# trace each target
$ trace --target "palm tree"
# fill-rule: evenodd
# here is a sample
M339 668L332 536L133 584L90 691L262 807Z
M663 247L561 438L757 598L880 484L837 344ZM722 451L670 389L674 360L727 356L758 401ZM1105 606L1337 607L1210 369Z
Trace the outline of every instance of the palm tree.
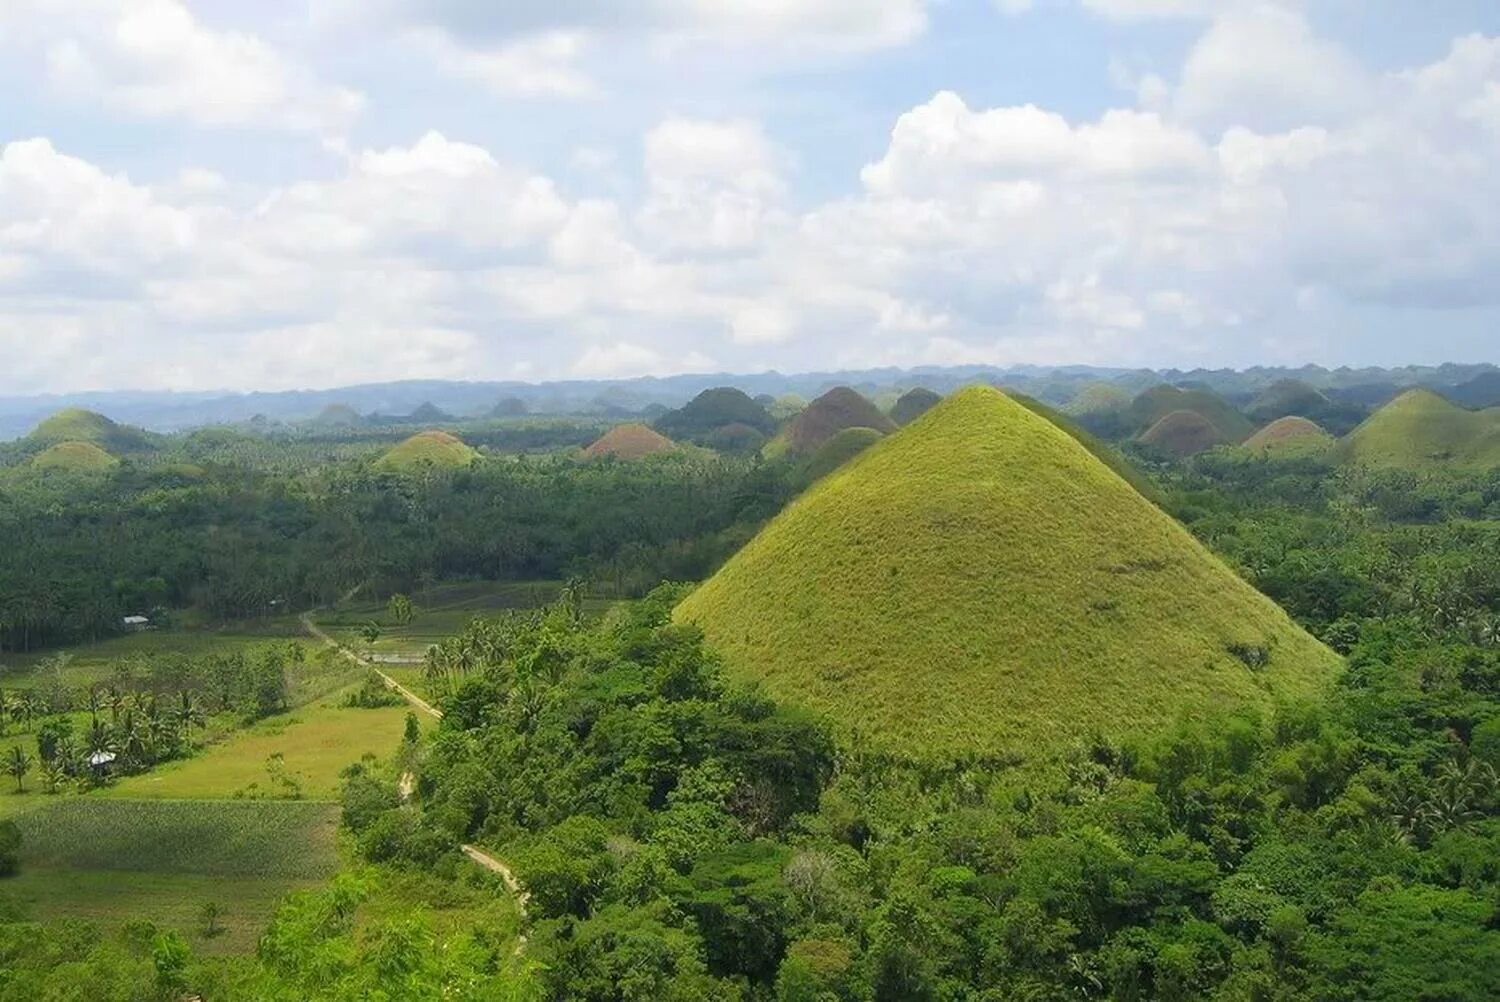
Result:
M206 726L206 719L200 705L191 692L185 689L179 693L179 703L172 711L171 715L183 733L188 734L194 726L201 728Z
M33 758L18 745L11 747L5 763L6 772L15 778L18 792L24 792L24 777L30 770L33 764Z
M111 713L111 723L118 725L122 709L126 706L127 696L114 686L109 686L105 694L104 701Z
M13 718L22 724L25 731L29 733L40 702L29 690L21 690L11 697L10 707Z
M122 725L117 729L124 756L132 765L141 766L148 764L151 754L149 727L131 710L127 710Z

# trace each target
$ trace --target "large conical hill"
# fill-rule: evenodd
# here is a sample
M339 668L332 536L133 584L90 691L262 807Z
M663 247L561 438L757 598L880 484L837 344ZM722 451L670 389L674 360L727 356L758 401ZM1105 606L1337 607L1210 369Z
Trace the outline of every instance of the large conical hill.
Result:
M767 444L766 453L773 457L788 454L796 456L810 456L841 431L854 428L869 428L881 433L895 431L896 423L861 394L849 387L835 387L820 396L793 418L777 437Z
M1229 441L1217 426L1197 411L1189 410L1178 410L1168 414L1155 423L1139 437L1141 442L1179 458L1187 458Z
M970 754L1041 758L1095 732L1113 737L1166 725L1180 716L1313 694L1335 673L1340 661L1057 425L992 388L964 389L816 483L678 607L678 620L699 625L738 677L761 682L772 695L825 713L845 734L861 733L875 750L926 760Z
M1207 390L1161 384L1142 392L1132 403L1128 413L1138 432L1144 432L1175 411L1190 411L1198 414L1220 431L1224 441L1236 443L1244 441L1255 431L1254 425L1223 398Z
M1376 412L1341 441L1331 454L1336 461L1350 465L1418 471L1442 468L1487 469L1500 467L1500 408L1472 411L1463 409L1432 390L1414 389L1402 394Z
M150 435L141 429L117 423L104 415L82 408L68 408L54 414L42 421L27 437L27 441L37 446L46 447L66 442L89 442L109 453L148 452L154 444Z
M1326 453L1335 443L1334 437L1316 423L1306 418L1298 416L1285 416L1269 423L1244 443L1245 448L1255 453L1277 457L1309 457Z
M584 455L590 458L609 456L627 460L639 459L651 455L672 452L677 448L675 443L646 425L639 423L627 423L613 427L584 450Z
M441 430L430 430L416 434L394 446L377 461L376 467L384 471L405 473L423 470L459 468L469 466L479 454L455 435Z
M119 465L119 460L92 442L66 441L50 446L32 457L30 464L37 471L58 471L70 473L90 473L107 471Z

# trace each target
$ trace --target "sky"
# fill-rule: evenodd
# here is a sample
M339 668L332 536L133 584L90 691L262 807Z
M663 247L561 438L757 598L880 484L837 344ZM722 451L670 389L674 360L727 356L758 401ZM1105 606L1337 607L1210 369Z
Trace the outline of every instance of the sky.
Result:
M1029 363L1168 367L1500 361L1500 4L1486 0L408 0L0 0L0 394L126 389L280 389L416 378L545 380L701 372Z

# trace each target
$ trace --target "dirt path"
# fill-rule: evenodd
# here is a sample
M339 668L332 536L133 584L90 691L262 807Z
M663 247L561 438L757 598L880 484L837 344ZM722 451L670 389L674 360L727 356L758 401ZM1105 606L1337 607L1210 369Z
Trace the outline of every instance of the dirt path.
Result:
M439 720L443 716L442 711L434 707L352 650L339 642L316 624L310 611L299 618L307 633L351 660L375 672L387 686L401 695L414 707ZM521 922L524 927L530 898L523 885L507 865L493 856L473 845L464 844L460 846L462 852L476 864L498 875L516 903ZM415 790L415 777L408 771L401 776L399 787L403 803L409 800ZM517 955L523 950L527 941L524 932L519 932L516 949Z
M328 646L336 650L345 657L376 673L388 687L399 694L410 704L435 719L442 719L442 711L434 707L366 659L339 642L315 623L312 618L312 613L304 613L300 618L305 631Z

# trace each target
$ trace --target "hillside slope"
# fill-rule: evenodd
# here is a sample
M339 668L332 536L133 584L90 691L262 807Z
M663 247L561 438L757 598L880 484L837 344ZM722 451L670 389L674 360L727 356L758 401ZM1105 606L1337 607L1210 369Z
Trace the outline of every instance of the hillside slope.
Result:
M1329 450L1335 443L1335 438L1315 422L1299 416L1286 416L1274 420L1258 431L1244 443L1245 448L1253 452L1273 456L1285 457L1318 455Z
M644 424L638 423L628 423L613 427L596 441L583 450L585 455L591 458L609 455L624 459L636 459L655 454L670 452L677 448L675 443Z
M410 472L427 468L455 468L469 466L479 454L458 438L450 433L438 430L420 432L399 443L383 455L376 465L378 469L397 472Z
M1464 410L1431 390L1417 389L1405 392L1371 416L1338 444L1332 455L1336 462L1380 468L1427 470L1447 466L1472 469L1500 468L1500 407L1477 411Z
M46 447L66 442L79 442L90 443L112 454L148 451L153 448L153 441L148 433L138 428L119 424L100 413L80 408L70 408L58 412L45 419L28 435L26 441L35 446Z
M119 460L92 442L66 441L51 446L31 458L31 468L44 471L83 472L99 472L111 469L119 465Z
M1186 389L1164 384L1145 390L1132 402L1129 413L1138 433L1144 432L1175 411L1190 411L1199 414L1218 429L1226 442L1243 442L1254 430L1252 423L1225 400L1213 393L1199 389Z
M820 396L792 419L785 429L767 444L765 453L772 458L783 455L810 456L841 431L854 428L868 428L884 434L895 430L897 424L865 397L849 387L835 387Z
M739 677L761 681L773 695L825 712L842 731L863 733L875 749L925 759L973 753L1043 756L1093 732L1115 735L1166 724L1177 715L1316 692L1334 673L1340 661L1060 428L992 388L976 387L961 391L817 483L678 607L678 620L700 625Z
M1178 410L1168 414L1155 423L1140 436L1140 441L1179 458L1184 458L1196 455L1218 445L1226 444L1229 440L1219 428L1199 412L1191 410Z

